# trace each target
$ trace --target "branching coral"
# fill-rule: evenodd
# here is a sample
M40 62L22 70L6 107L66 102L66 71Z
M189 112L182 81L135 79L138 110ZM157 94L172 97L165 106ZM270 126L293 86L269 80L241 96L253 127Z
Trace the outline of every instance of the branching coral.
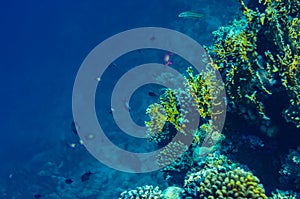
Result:
M214 119L217 120L218 116L222 114L222 111L213 111L212 106L216 107L222 103L212 99L217 98L217 94L222 88L219 87L219 83L215 77L215 72L213 68L197 75L193 75L193 70L190 66L187 71L183 88L173 89L168 88L160 97L159 102L149 106L146 113L150 116L150 121L145 122L147 129L147 136L151 141L153 140L159 143L167 138L172 137L172 129L175 130L184 135L193 135L194 131L198 129L198 122L196 127L190 128L189 124L193 123L195 119L200 115L201 123L204 124L211 124L210 120Z
M185 173L193 167L201 158L217 149L224 136L218 131L217 126L214 125L213 120L218 121L218 117L224 113L222 109L217 107L221 106L221 102L216 100L221 89L218 81L215 77L215 66L195 75L192 67L187 68L182 88L174 89L166 89L164 93L159 97L159 102L149 106L147 112L150 117L150 121L145 122L147 129L147 136L150 141L154 141L164 146L173 139L177 132L186 137L192 137L191 143L186 144L176 141L169 144L165 148L157 157L159 165L164 166L163 171L168 182L179 183L183 180ZM180 155L176 153L177 149L185 152ZM201 121L196 121L197 116ZM190 123L196 124L191 127Z
M271 94L286 91L289 104L283 112L283 115L288 122L292 122L300 129L300 81L300 72L299 68L300 58L300 32L299 34L300 24L299 20L300 14L300 4L298 0L267 0L258 2L258 7L254 10L247 7L242 0L240 0L244 16L241 19L233 21L232 25L225 27L220 27L218 31L214 32L215 38L215 44L211 47L207 48L211 55L215 64L219 66L224 78L226 89L229 99L229 105L232 111L238 113L243 116L249 121L260 124L270 119L270 117L265 109L267 100Z
M160 199L162 195L162 191L158 188L160 187L154 187L151 185L146 185L142 187L137 187L136 189L128 191L125 191L121 193L119 199L139 199Z
M181 89L166 89L163 95L161 95L159 99L159 103L156 103L149 106L146 113L150 115L150 121L146 121L145 124L147 128L147 136L151 142L153 140L158 143L169 138L172 138L172 135L177 132L170 132L174 129L173 131L177 131L182 134L187 135L186 124L190 122L184 117L189 111L184 109L184 104L179 102L188 103L192 99L189 93Z
M300 196L298 194L291 191L284 191L276 189L276 191L272 192L272 197L269 197L269 199L298 199Z
M160 143L161 139L166 139L166 137L163 137L163 129L165 125L165 123L167 119L166 111L164 107L160 104L154 103L155 104L151 104L147 109L146 112L149 116L150 117L150 121L146 121L145 123L148 129L148 133L147 136L149 140L154 140Z

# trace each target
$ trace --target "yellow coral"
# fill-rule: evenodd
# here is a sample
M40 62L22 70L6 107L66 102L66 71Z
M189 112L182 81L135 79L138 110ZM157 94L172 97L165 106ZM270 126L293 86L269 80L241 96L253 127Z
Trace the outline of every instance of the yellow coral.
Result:
M234 20L231 26L225 27L221 27L218 31L214 32L216 39L214 46L207 49L211 54L216 65L218 65L225 79L226 91L230 100L229 105L232 110L243 107L249 109L241 113L247 120L251 120L256 123L263 122L270 119L266 112L264 103L268 95L272 95L274 90L276 91L285 89L291 106L283 113L286 120L294 123L296 127L300 127L300 122L295 119L293 111L299 114L300 98L300 35L300 1L296 0L259 0L260 8L253 10L246 6L243 0L239 0L241 4L244 16L239 20ZM279 82L284 89L274 89L274 85L279 86Z
M188 125L192 123L190 119L194 121L192 115L197 116L197 111L201 118L208 123L212 118L216 121L219 116L223 113L221 110L212 112L212 105L215 107L223 105L212 98L212 95L216 95L223 88L219 88L219 82L215 80L215 72L214 67L197 75L193 75L193 70L190 66L187 70L187 74L185 77L184 88L174 89L165 89L165 92L160 97L158 103L149 106L146 113L150 116L150 121L145 122L148 132L147 134L150 140L155 140L159 142L162 138L159 136L163 136L171 132L163 132L165 123L175 128L176 130L184 135L193 135L194 131L197 130L198 126L192 128ZM188 114L189 118L186 118ZM200 140L196 141L200 143Z
M147 108L146 112L150 117L150 121L146 121L145 124L147 126L148 130L148 136L151 137L155 136L155 134L160 133L161 133L167 119L166 111L162 105L155 103L153 104L152 104Z
M240 168L237 168L226 172L222 171L218 171L215 169L209 169L205 171L207 172L202 171L195 173L189 174L185 182L185 187L189 192L193 187L197 186L197 197L202 198L216 198L220 199L225 198L237 198L266 199L268 198L265 194L264 188L260 183L259 179L250 172L248 172Z
M175 141L177 142L172 142L167 145L161 152L157 154L156 159L159 166L163 167L167 166L171 164L177 159L179 158L181 154L187 150L188 146L179 141Z

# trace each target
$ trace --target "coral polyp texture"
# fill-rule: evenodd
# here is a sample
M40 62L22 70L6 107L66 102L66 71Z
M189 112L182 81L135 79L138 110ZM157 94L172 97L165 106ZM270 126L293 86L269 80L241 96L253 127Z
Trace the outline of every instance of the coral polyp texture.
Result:
M160 199L162 195L162 191L158 188L160 187L154 187L151 185L146 185L142 187L137 187L136 189L122 192L120 195L119 199Z
M198 168L195 168L194 170L187 174L184 182L184 186L186 193L186 197L199 198L262 198L260 199L267 198L263 187L258 178L249 171L247 171L236 164L227 159L225 155L219 155L215 153L210 155L203 159Z
M227 94L229 101L229 106L232 111L242 115L245 119L254 123L262 124L269 120L272 120L272 116L266 111L267 101L273 95L277 94L284 95L288 105L283 107L282 114L287 122L291 122L298 128L300 128L300 71L299 67L300 59L300 35L299 31L300 27L300 2L297 0L271 0L259 1L256 9L252 9L246 6L244 2L240 0L242 6L243 16L239 19L233 21L231 25L220 28L214 32L215 38L215 42L213 46L207 48L215 64L219 66L225 82Z
M159 165L159 166L163 167L167 166L171 164L181 156L188 148L189 147L179 141L175 142L172 142L167 145L156 157L157 158L157 162Z
M267 199L263 186L260 183L259 179L250 172L246 172L245 170L238 168L229 171L219 170L216 168L212 168L212 169L189 174L185 182L185 186L188 194L195 198L232 198L248 198Z

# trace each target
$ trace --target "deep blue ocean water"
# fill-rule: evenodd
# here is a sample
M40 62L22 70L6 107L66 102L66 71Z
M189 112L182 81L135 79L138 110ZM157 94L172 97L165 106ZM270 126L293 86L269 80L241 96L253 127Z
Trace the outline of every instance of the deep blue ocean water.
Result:
M164 1L150 2L144 1L90 1L86 2L80 1L51 1L46 2L32 1L13 1L1 4L1 83L2 97L1 131L4 137L1 141L1 161L5 162L4 165L13 164L16 168L30 159L33 155L46 149L53 148L66 131L70 131L70 124L72 120L71 107L71 96L73 84L77 70L85 57L95 46L108 37L114 34L127 29L144 26L167 26L172 19L170 12L176 8L179 12L181 8Z
M82 188L79 183L81 175L90 170L98 177L92 182L102 184L95 194L86 194L86 198L116 198L122 190L148 184L166 186L160 173L156 172L148 174L128 174L111 169L98 162L81 146L75 149L70 149L67 145L79 141L72 131L72 91L76 74L82 62L91 50L101 42L113 35L126 30L148 26L169 28L183 32L202 44L207 45L212 44L213 38L211 32L228 23L238 11L237 2L230 0L223 1L191 0L156 0L148 1L144 0L126 1L117 0L59 1L15 1L1 2L0 11L0 71L1 104L0 127L1 136L0 143L0 186L3 187L0 192L6 198L33 198L34 194L41 194L42 198L55 198L52 193L60 193L64 188L58 188L61 180L70 177L75 181L75 185L69 191L70 195L77 195L74 191L85 192L89 189L94 190L94 186ZM114 80L134 64L142 63L140 54L132 54L129 58L119 61L117 65L118 69L112 69L104 79L107 83ZM136 106L137 112L134 116L137 123L143 123L146 117L144 113L146 106L153 102L153 98L150 97L143 102L137 101L130 105L133 110ZM114 134L120 130L107 123L105 128L114 133L110 135L116 142L129 148L137 150L145 144L134 143L124 144L124 137ZM187 10L193 10L204 14L207 18L203 20L187 20L176 17L179 13ZM103 113L99 109L99 114L108 114L107 120L101 121L104 123L111 120L108 106L103 106ZM160 61L161 57L150 53L154 56L153 60ZM141 93L147 92L149 88L145 88ZM106 90L112 89L108 83ZM102 107L101 100L97 104Z

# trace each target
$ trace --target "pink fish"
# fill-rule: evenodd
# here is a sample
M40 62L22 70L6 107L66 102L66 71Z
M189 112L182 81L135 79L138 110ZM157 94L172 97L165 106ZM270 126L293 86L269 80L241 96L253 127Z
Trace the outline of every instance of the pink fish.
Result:
M163 61L165 66L169 66L173 63L170 61L172 55L174 54L170 52L168 52L168 53L164 55Z

